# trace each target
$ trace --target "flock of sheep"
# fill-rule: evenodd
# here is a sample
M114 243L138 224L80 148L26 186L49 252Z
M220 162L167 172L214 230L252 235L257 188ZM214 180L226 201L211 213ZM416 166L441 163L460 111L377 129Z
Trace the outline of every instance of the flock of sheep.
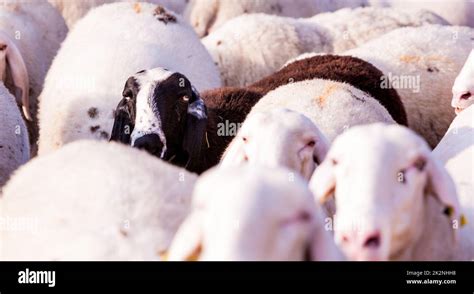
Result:
M334 0L150 0L145 2L101 0L3 0L0 13L0 260L427 260L474 260L474 105L474 1Z

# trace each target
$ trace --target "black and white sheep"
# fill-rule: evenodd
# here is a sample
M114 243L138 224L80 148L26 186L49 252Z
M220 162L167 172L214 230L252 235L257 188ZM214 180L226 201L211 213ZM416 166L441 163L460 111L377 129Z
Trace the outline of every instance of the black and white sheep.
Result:
M48 73L44 89L41 94L39 115L40 123L39 154L45 154L54 150L69 142L81 139L109 139L113 123L115 107L120 99L124 81L133 74L141 70L158 67L162 67L185 74L194 81L194 85L198 90L202 90L221 86L218 71L210 56L190 26L183 22L181 18L159 6L148 3L140 3L140 11L136 12L135 3L121 2L101 6L92 10L78 22L63 43ZM159 80L143 74L143 81L148 80L147 87L154 87L152 80Z
M337 84L337 92L352 101L360 101L361 107L351 110L347 106L344 118L368 122L367 116L376 121L398 122L406 125L406 115L402 104L395 90L381 88L380 84L381 72L370 64L357 58L328 55L318 56L293 63L274 74L246 88L222 88L204 92L200 95L193 87L190 80L180 73L171 73L159 68L139 73L128 80L123 91L123 98L118 106L111 139L145 149L151 153L177 165L184 166L189 170L200 173L218 163L225 149L235 134L220 131L227 126L235 126L242 123L254 105L266 94L282 85L304 83L308 80L322 80L321 85ZM338 100L325 90L314 101L337 106ZM297 102L299 97L294 97L292 93L286 93L284 100ZM378 110L365 115L361 110L367 110L370 104ZM156 77L152 82L142 77ZM309 113L310 119L318 113ZM306 92L311 96L314 89Z

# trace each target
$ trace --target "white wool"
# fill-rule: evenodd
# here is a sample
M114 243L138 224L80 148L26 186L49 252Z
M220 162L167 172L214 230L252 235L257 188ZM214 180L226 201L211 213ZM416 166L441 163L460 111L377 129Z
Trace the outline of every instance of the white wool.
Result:
M48 0L63 16L69 28L70 28L90 10L98 6L109 3L116 2L138 2L134 0ZM187 0L142 0L145 2L161 5L179 14L183 12L187 4ZM135 9L140 10L140 6L138 4Z
M309 17L321 12L330 11L336 9L336 1L326 0L299 0L296 4L294 0L198 0L191 0L185 11L185 16L196 31L199 36L203 37L214 31L234 18L244 14L261 13L271 15L276 15L290 17ZM357 0L350 0L354 2L362 2Z
M161 255L168 247L178 227L189 211L191 202L191 193L197 176L183 169L172 166L144 152L121 144L92 141L74 142L51 154L35 158L18 170L5 188L0 203L0 217L7 223L0 232L0 260L159 260Z
M242 166L229 168L215 168L202 175L196 184L193 196L193 210L180 228L171 246L169 256L170 260L185 260L193 257L200 260L237 261L274 260L302 260L309 251L313 260L341 260L341 255L335 246L331 234L324 229L324 213L315 203L305 181L290 170L255 166Z
M387 110L376 100L373 97L349 84L328 80L316 79L287 84L270 92L261 99L257 103L252 109L249 115L256 112L267 111L276 108L285 108L302 113L310 119L319 129L329 142L333 141L335 137L347 129L356 125L373 123L377 122L394 123L393 119Z
M156 5L140 2L140 11L136 12L135 3L114 3L95 8L76 24L64 42L48 73L44 90L41 95L39 154L45 154L69 142L80 139L108 139L112 128L115 108L122 97L123 88L127 79L139 71L159 67L184 74L199 91L221 86L217 69L208 53L194 32L180 17L168 12L163 15L156 15ZM176 22L163 20L167 17L176 17Z
M30 146L28 136L28 132L26 126L16 102L15 98L0 81L0 108L1 112L0 119L0 187L2 187L8 180L12 172L16 170L19 166L27 162L30 156Z
M220 166L237 166L242 164L261 165L271 167L285 167L298 172L304 179L309 180L318 163L322 162L329 147L327 140L324 136L309 118L300 113L284 109L276 108L268 111L260 112L254 112L246 118L236 136L229 145L222 157Z
M437 158L431 155L431 151L426 142L412 131L399 125L374 124L374 125L354 127L343 134L335 140L324 161L314 173L310 185L318 200L324 203L334 194L336 205L336 213L333 220L336 242L351 260L471 260L474 256L474 251L465 250L466 246L472 246L472 241L467 238L469 231L472 237L472 228L461 228L461 213L466 207L461 206L458 199L455 184L442 164ZM448 216L443 212L449 207L452 213ZM376 244L367 242L376 236L377 240Z
M425 9L433 12L448 20L452 25L467 26L474 27L474 1L470 0L448 0L450 1L442 0L367 0L368 4L375 7L392 7L398 9L416 11L416 10Z
M404 12L388 8L368 8L344 9L331 13L323 13L307 19L298 19L271 15L257 14L244 15L231 20L202 40L206 47L219 67L224 85L229 86L245 86L275 72L289 60L307 52L326 53L338 53L353 48L394 29L407 26L420 26L426 24L447 24L444 20L430 12L424 11Z
M441 160L455 182L459 196L461 205L464 209L464 213L467 219L467 229L461 232L463 238L472 240L465 244L464 252L474 252L474 168L474 106L470 106L464 110L454 119L447 132L440 142L433 151L433 155Z
M392 31L357 48L348 51L343 54L360 58L374 65L384 73L387 80L391 80L393 86L398 92L407 112L408 118L408 125L427 140L430 145L434 148L446 131L454 117L454 113L450 105L452 95L451 88L456 78L472 48L474 33L474 29L465 27L429 25L415 28L403 28Z

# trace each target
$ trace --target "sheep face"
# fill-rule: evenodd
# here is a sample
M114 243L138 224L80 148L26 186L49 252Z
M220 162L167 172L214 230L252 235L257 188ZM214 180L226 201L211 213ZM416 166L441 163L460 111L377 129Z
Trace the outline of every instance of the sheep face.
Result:
M207 123L207 110L203 101L188 79L184 75L161 68L156 68L151 70L141 71L128 79L123 90L123 98L117 107L111 140L121 142L146 151L158 157L182 166L186 165L195 158L199 156L201 144Z
M271 167L283 166L299 172L305 179L309 180L315 168L324 158L328 148L328 143L324 136L309 118L300 113L285 109L276 109L271 111L255 113L247 118L236 137L230 145L223 156L221 166L230 166L244 163L264 165Z
M472 50L461 71L455 81L452 90L453 96L451 105L455 110L456 114L458 114L465 109L474 103L474 50Z
M169 256L171 260L188 260L192 258L202 260L237 261L268 260L303 260L306 252L313 254L317 249L329 259L337 259L339 256L330 243L332 239L327 231L314 238L315 231L322 230L322 217L317 212L314 201L304 181L298 175L295 179L289 176L291 172L285 169L274 169L258 167L241 166L230 168L218 167L205 173L198 181L193 194L193 211L180 228L171 246Z
M427 203L433 199L424 196L426 191L433 191L426 194L434 196L443 204L453 211L452 220L458 219L459 206L453 182L445 170L433 159L426 143L411 131L403 127L377 124L369 126L354 127L335 140L324 162L315 172L310 184L317 198L322 202L326 201L330 195L335 195L336 213L334 217L335 241L351 260L388 260L402 258L408 256L425 228ZM449 225L449 216L442 219ZM442 214L443 208L438 213Z

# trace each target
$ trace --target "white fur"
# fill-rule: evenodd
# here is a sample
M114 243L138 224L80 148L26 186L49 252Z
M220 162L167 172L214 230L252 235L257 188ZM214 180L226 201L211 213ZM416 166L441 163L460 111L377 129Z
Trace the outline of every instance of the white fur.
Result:
M439 15L449 21L452 25L467 26L474 27L474 2L471 0L448 0L450 1L442 0L368 0L368 4L377 7L390 7L398 9L415 11L417 10L424 9L429 10Z
M65 19L68 26L70 28L90 10L98 6L109 3L116 2L137 2L134 0L47 0L54 6L55 6ZM146 2L161 5L179 14L183 12L186 6L187 2L186 0L145 0L142 2ZM135 8L137 11L141 11L140 5L136 5Z
M0 85L0 152L0 187L2 187L8 180L12 172L16 170L19 166L27 162L30 155L30 147L27 128L17 105L15 98L1 82Z
M141 3L140 13L136 12L132 3L114 3L95 8L76 24L64 42L48 74L44 91L41 95L39 154L45 154L69 142L79 139L108 139L113 125L113 113L122 96L123 87L127 78L141 70L162 67L181 73L188 77L199 91L220 86L219 74L211 58L192 29L177 16L177 22L163 23L154 15L156 6L148 3Z
M456 113L460 113L460 112L474 103L474 48L469 55L460 73L456 78L452 89L453 97L450 105L454 108Z
M279 166L288 168L298 172L304 179L309 180L318 162L322 162L329 147L327 140L311 120L302 114L285 109L276 108L268 111L260 112L255 112L248 116L236 136L227 148L221 160L220 166L235 166L246 163L253 165L262 165L276 168Z
M0 260L160 260L160 254L166 251L178 227L189 211L191 203L191 193L197 176L184 170L170 165L142 151L119 144L93 141L91 140L72 143L58 151L48 155L35 158L16 172L4 190L4 194L0 200L0 215L4 221L10 220L10 226L5 225L0 232Z
M143 73L134 75L140 86L140 90L136 98L136 120L134 129L131 135L131 142L133 146L137 139L147 134L157 134L164 146L161 155L162 158L165 153L167 148L166 141L166 137L162 129L162 124L160 116L158 112L153 110L150 102L153 96L153 92L157 84L166 79L174 73L160 68L153 68L155 69L148 70Z
M401 98L407 112L409 126L425 138L433 148L437 144L446 131L455 115L450 107L451 97L451 87L464 62L472 49L474 34L474 29L465 27L429 25L415 28L403 28L392 31L357 48L348 51L343 54L358 57L371 63L382 71L386 77L395 77L395 81L405 77L413 84L401 85L393 84Z
M469 229L460 232L464 237L471 240L462 244L464 252L474 252L474 197L474 128L474 106L470 106L464 110L455 118L447 132L438 145L433 151L433 155L440 159L444 164L454 181L456 185L460 200L461 205L467 218L467 225Z
M473 241L465 237L472 232L472 228L460 228L461 210L454 182L439 160L432 155L429 147L423 139L407 128L397 125L374 124L374 125L354 127L343 134L335 140L324 161L316 170L311 181L310 185L318 200L325 203L334 194L336 205L336 213L333 220L336 242L345 253L348 258L354 260L471 260L474 256L474 251L465 250L460 245ZM454 212L449 216L442 213L448 206ZM378 242L373 241L374 236L378 236Z
M321 12L329 11L335 9L335 1L327 0L300 0L296 3L292 0L224 0L191 0L185 11L185 16L196 31L199 36L203 37L214 31L230 20L241 15L249 13L262 13L271 15L275 15L291 17L309 17Z
M353 48L394 29L406 26L420 26L426 24L447 24L443 19L427 11L403 12L388 8L359 8L357 9L344 9L331 13L323 13L307 19L298 19L261 14L245 15L233 19L203 39L204 44L219 67L224 85L231 86L245 86L273 73L283 66L288 60L296 57L306 52L338 53Z
M193 209L178 231L170 248L169 259L174 260L185 260L193 257L199 260L237 261L274 260L302 260L308 248L310 251L313 260L341 260L341 255L335 246L331 234L324 229L324 216L322 210L315 204L304 180L289 170L283 169L266 168L255 166L242 166L230 168L216 168L207 172L197 181L193 196Z
M349 84L320 79L315 79L292 83L280 87L270 92L260 100L252 109L249 115L258 112L267 111L276 108L287 108L301 113L308 117L319 129L329 142L332 142L336 136L352 126L377 122L394 123L393 119L387 110L376 100L373 97Z

